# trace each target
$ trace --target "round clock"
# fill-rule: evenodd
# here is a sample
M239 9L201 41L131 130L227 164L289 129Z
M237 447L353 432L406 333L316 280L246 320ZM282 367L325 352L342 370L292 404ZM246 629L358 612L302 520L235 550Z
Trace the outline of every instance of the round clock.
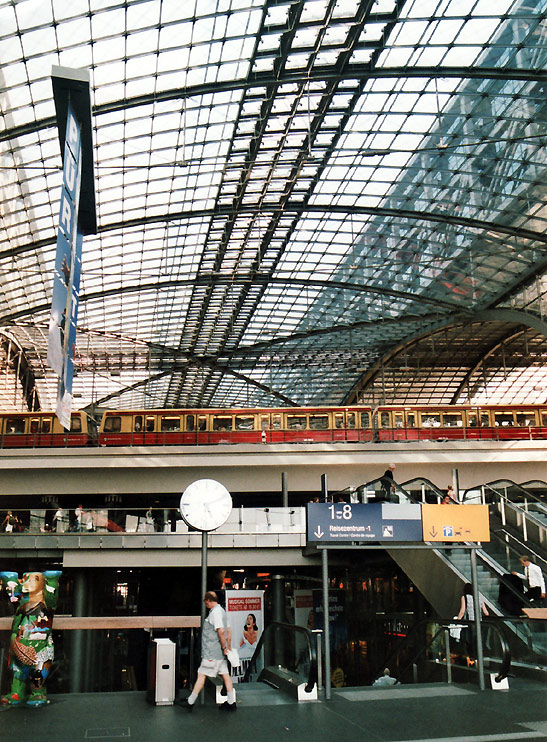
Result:
M209 479L202 479L194 482L187 487L181 496L180 505L180 512L183 519L189 527L204 531L214 530L224 524L230 515L232 508L232 498L227 489L217 481Z

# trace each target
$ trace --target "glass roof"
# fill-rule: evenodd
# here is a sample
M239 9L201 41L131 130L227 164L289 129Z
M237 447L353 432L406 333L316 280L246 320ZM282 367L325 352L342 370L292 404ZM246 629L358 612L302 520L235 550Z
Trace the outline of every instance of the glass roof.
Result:
M273 406L367 402L547 402L546 0L174 0L0 0L0 171L3 228L0 234L1 408L55 408L57 383L46 362L62 163L51 81L52 64L90 70L98 232L84 239L74 385L75 407Z

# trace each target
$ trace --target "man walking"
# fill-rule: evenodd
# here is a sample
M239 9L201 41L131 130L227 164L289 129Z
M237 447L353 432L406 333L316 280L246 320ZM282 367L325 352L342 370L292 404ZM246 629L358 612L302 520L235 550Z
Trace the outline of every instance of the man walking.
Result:
M526 589L525 596L528 600L540 603L545 597L546 590L545 583L541 568L537 565L532 563L529 555L524 555L520 558L520 562L524 569L524 574L518 573L514 570L513 574L524 580Z
M201 643L201 663L198 669L197 680L188 698L184 700L182 704L190 713L204 685L206 677L222 677L227 693L227 701L219 706L220 710L233 711L237 709L233 683L229 671L226 656L231 649L231 631L227 626L227 618L225 610L218 603L216 592L208 591L204 597L204 603L209 612L203 623Z

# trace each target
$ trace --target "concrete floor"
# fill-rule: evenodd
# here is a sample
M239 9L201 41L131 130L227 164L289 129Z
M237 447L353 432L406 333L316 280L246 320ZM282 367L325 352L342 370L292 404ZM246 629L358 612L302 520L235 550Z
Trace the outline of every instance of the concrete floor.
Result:
M299 703L262 684L249 684L238 689L238 713L220 713L210 697L190 713L178 705L156 706L147 703L145 694L140 692L53 695L48 706L36 709L22 707L2 709L0 723L0 739L7 742L35 742L39 738L51 742L75 742L82 740L149 742L174 742L180 740L195 740L199 742L312 742L316 740L374 742L487 742L529 740L533 742L547 742L547 695L545 685L511 678L509 690L479 690L473 685L403 685L388 689L348 688L333 690L332 700Z

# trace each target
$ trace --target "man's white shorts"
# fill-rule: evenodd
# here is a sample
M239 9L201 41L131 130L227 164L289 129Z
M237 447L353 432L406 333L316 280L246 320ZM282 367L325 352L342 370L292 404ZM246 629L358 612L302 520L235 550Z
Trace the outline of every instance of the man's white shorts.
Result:
M197 672L206 676L212 677L216 677L219 675L225 675L229 674L228 666L225 659L217 660L210 660L202 659L200 666Z

